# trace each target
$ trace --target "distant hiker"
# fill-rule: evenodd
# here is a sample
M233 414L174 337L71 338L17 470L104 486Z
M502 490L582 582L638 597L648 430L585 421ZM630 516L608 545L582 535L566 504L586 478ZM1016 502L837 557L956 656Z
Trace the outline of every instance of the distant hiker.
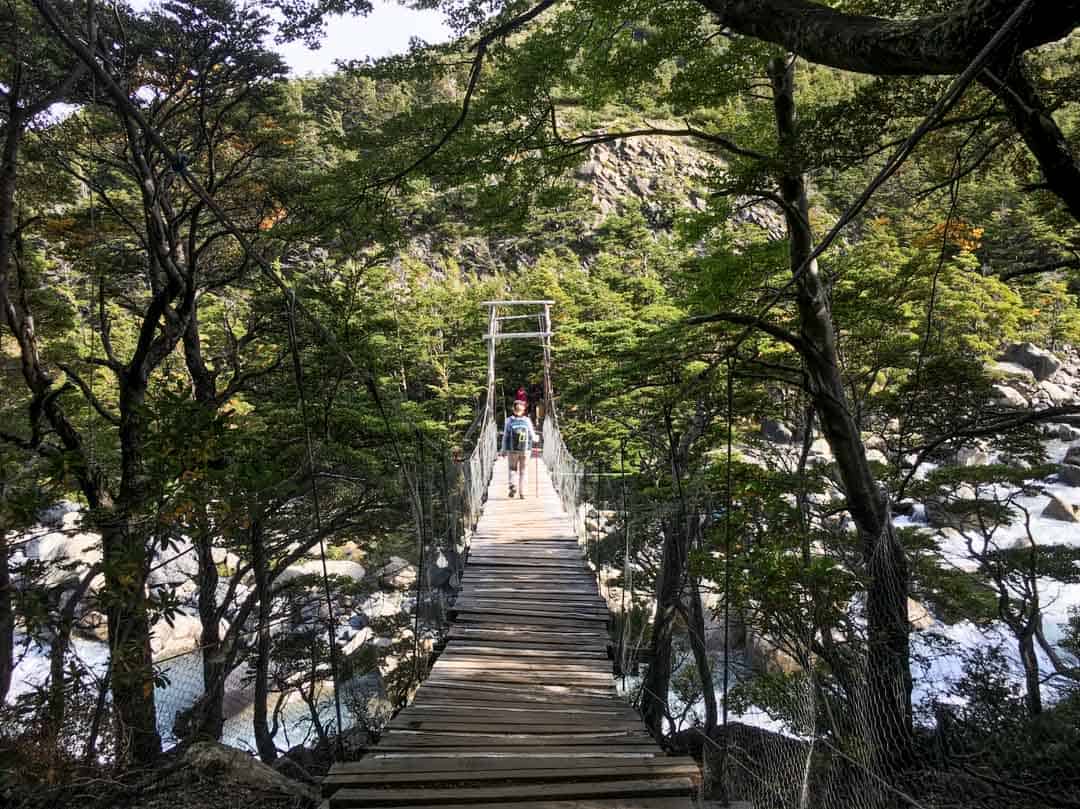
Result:
M542 432L543 427L544 409L543 387L538 383L532 383L529 388L529 401L532 407L532 414L534 422L538 430Z
M538 437L531 421L526 414L527 404L524 389L519 389L513 405L513 414L506 419L500 450L507 455L509 474L509 497L513 498L515 494L514 472L517 472L517 493L520 498L524 500L527 459Z

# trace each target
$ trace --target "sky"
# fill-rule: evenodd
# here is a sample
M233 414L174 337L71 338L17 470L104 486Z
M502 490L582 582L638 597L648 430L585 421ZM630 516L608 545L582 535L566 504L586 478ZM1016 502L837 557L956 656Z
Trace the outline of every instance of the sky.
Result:
M402 6L392 0L372 0L373 12L365 17L331 17L327 24L327 34L320 49L312 51L304 47L302 43L293 43L283 46L269 45L281 54L296 76L333 72L335 60L350 60L384 56L405 51L412 36L432 43L446 41L452 33L443 22L441 14L430 11L416 11ZM140 11L150 6L153 0L131 0L132 7Z
M362 59L367 56L378 57L406 51L411 37L418 37L430 43L441 42L450 38L450 29L443 23L441 14L430 11L416 11L399 5L391 0L373 0L374 11L366 17L333 17L327 25L327 35L320 50L309 51L299 42L276 48L283 56L295 75L333 71L334 60Z

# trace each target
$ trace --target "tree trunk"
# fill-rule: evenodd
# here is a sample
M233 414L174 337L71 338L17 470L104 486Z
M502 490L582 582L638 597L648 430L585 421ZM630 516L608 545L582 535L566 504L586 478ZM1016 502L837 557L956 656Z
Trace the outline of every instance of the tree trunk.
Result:
M268 765L277 759L277 751L268 725L269 663L271 639L269 626L271 617L272 595L268 561L266 557L261 525L257 519L253 519L250 531L254 573L259 604L255 675L254 687L253 726L257 750L262 761Z
M220 634L221 613L217 601L219 574L213 558L212 540L208 526L204 525L199 535L194 541L197 556L198 572L198 608L202 629L201 638L204 691L193 732L196 738L207 738L220 741L224 722L224 682L227 675Z
M886 772L897 769L910 759L912 734L910 654L907 606L908 575L907 562L894 530L887 503L867 461L865 448L847 400L837 357L836 340L827 291L815 261L807 263L813 251L805 179L794 161L798 136L794 96L794 61L775 59L769 64L776 120L785 169L778 180L785 208L792 272L797 272L796 289L803 357L811 395L820 425L833 453L847 499L847 505L857 529L868 586L866 597L868 687L865 706L854 706L873 724L867 729L877 766Z
M699 676L706 712L704 731L706 737L710 739L718 721L718 707L716 691L706 646L704 613L698 578L691 573L690 581L688 629L691 646Z
M1025 144L1038 161L1046 187L1066 205L1073 218L1080 222L1080 166L1074 156L1069 142L1035 87L1028 77L1022 60L1018 58L1014 63L997 65L983 76L982 82L1001 102Z
M92 581L100 572L99 567L95 566L88 571L69 595L67 600L60 610L58 623L50 651L50 674L47 716L50 740L56 738L61 733L66 712L65 661L75 620L75 614Z
M12 102L0 157L0 304L4 309L0 322L6 320L14 333L15 327L11 316L14 310L7 304L8 280L14 229L14 197L16 185L16 172L21 122L14 115L16 110ZM12 680L14 665L14 620L6 525L0 525L0 704L5 699Z
M14 638L15 618L12 606L12 587L9 566L9 549L6 537L7 527L0 523L0 705L4 702L11 684L14 666Z
M641 711L646 726L656 739L660 740L664 734L663 722L668 712L667 703L671 679L672 635L681 597L682 577L685 566L679 527L669 522L665 532L660 573L657 582L657 604L650 646L650 662L642 686Z
M150 628L145 595L145 572L147 568L147 556L144 538L125 521L113 521L103 531L103 555L108 605L108 631L111 654L111 681L112 703L123 731L128 737L130 759L137 764L151 764L161 752L161 741L157 728L152 656L150 646Z
M1022 633L1018 634L1018 646L1019 654L1024 670L1026 690L1025 701L1029 714L1034 717L1042 712L1040 669L1034 642L1035 637L1034 626L1032 626Z
M145 595L146 551L141 534L132 530L132 505L139 502L140 485L141 411L145 390L145 376L128 374L121 378L121 413L122 479L119 505L113 502L100 471L87 462L81 437L60 407L53 380L41 361L33 318L23 288L14 298L11 280L17 159L23 123L13 100L0 157L0 308L5 322L18 343L23 378L33 398L31 408L32 448L36 449L39 436L38 416L43 415L72 459L71 468L90 507L101 514L97 521L102 537L112 663L113 706L124 730L130 734L130 753L138 763L150 763L161 750L157 730Z
M1018 0L963 0L938 5L947 11L915 18L892 19L830 8L833 4L808 0L697 0L714 14L722 26L742 35L777 44L809 61L847 71L883 75L931 75L959 73L966 67L1018 7ZM1008 41L1006 50L1020 52L1067 37L1080 22L1080 4L1075 0L1044 1L1037 4Z

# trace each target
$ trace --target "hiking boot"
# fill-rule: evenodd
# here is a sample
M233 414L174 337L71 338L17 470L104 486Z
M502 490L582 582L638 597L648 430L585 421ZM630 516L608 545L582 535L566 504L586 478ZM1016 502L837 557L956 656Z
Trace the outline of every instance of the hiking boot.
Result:
M524 491L523 491L519 493L519 499L525 499L525 495Z
M516 491L515 487L511 485L509 488L509 498L512 499L515 497Z

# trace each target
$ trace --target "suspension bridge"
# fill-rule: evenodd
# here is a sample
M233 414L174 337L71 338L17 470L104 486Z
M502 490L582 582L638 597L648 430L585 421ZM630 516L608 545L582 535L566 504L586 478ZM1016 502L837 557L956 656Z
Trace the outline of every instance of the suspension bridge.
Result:
M473 532L461 587L453 606L447 643L410 705L393 718L378 743L358 761L337 763L322 782L326 809L468 805L482 809L499 809L524 804L530 809L687 809L698 793L699 769L691 758L667 756L646 731L640 717L616 692L609 650L608 609L579 545L576 462L565 446L558 428L550 377L551 301L488 301L488 397L471 462L488 485L486 503ZM531 459L525 499L509 499L506 464L496 464L494 412L495 351L500 339L539 338L543 351L545 401L543 456ZM537 331L502 332L503 322L536 317ZM539 307L537 314L499 316L505 306Z

